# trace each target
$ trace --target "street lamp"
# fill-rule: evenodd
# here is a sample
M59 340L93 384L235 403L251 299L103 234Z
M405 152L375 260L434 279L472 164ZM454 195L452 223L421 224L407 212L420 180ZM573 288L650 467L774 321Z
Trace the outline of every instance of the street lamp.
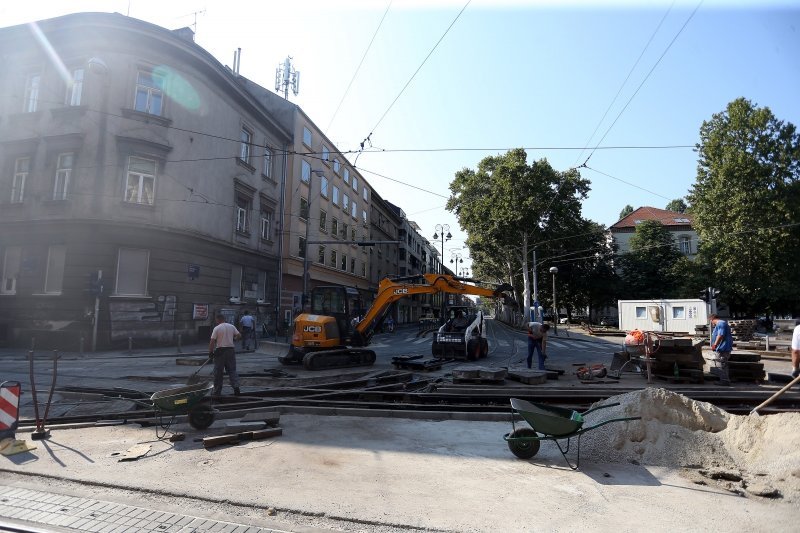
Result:
M554 266L549 269L549 271L553 276L553 309L554 331L557 336L558 313L558 309L556 299L556 276L558 272L558 268Z
M435 224L435 233L433 236L434 240L440 239L441 234L441 247L442 251L441 260L440 273L443 273L444 269L443 263L444 259L444 242L452 238L450 231L450 226L447 224Z
M452 268L454 273L458 274L459 272L460 265L463 265L463 259L460 253L455 252L451 252L451 256L450 263L456 265Z

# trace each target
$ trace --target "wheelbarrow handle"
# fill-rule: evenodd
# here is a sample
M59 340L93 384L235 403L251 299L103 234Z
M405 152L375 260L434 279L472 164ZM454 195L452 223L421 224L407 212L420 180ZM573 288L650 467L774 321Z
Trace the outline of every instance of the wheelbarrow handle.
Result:
M599 406L588 410L584 412L580 413L583 417L584 416L595 411L620 405L620 402L615 402L617 403L613 403Z

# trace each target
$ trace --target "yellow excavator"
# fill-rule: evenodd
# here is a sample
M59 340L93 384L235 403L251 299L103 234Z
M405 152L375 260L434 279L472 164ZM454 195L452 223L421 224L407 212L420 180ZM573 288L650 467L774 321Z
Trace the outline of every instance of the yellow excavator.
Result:
M445 293L501 298L507 303L512 301L510 295L511 285L503 284L493 289L478 286L474 280L442 274L423 274L392 279L386 278L379 283L378 293L371 307L365 312L359 292L352 287L328 286L315 287L312 291L310 302L311 310L296 317L291 345L286 356L278 359L283 365L301 364L309 370L373 365L376 359L375 352L367 348L374 333L381 325L392 303L400 299L415 295Z

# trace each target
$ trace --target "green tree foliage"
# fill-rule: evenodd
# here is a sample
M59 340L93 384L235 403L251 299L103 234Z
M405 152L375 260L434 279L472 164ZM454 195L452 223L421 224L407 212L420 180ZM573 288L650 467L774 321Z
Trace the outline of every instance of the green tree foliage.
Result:
M666 210L668 210L681 213L685 213L688 207L684 199L680 198L679 199L675 199L669 202L665 207Z
M620 220L631 214L634 210L634 208L629 204L628 203L621 211L619 216L619 220Z
M679 293L684 281L681 277L682 270L687 268L686 259L677 248L670 232L663 224L655 220L647 220L636 226L636 234L630 239L630 251L620 258L623 274L623 297L629 299L656 298L668 298L686 296Z
M577 170L555 171L545 159L528 164L525 149L514 149L503 155L487 157L480 161L476 170L465 168L458 172L450 185L451 195L446 208L455 213L461 226L469 235L467 241L473 260L473 267L476 273L513 283L520 303L527 310L529 298L528 264L534 244L559 235L577 234L581 226L581 203L588 193L590 183L581 177Z
M700 237L700 254L703 260L713 268L713 285L722 289L733 310L753 312L765 309L777 312L800 311L800 269L797 265L800 254L800 180L800 138L794 125L777 119L768 107L761 108L742 97L728 104L725 111L715 114L701 125L697 179L688 196L696 230Z

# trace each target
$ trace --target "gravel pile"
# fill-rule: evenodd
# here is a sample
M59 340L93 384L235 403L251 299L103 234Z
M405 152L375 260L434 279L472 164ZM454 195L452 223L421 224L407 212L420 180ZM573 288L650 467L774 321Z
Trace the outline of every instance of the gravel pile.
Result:
M782 497L790 501L800 501L800 413L783 413L766 416L744 416L732 415L708 403L695 401L664 389L648 388L607 399L594 405L621 404L587 415L585 427L611 418L641 416L643 420L610 424L586 433L583 437L582 454L586 459L596 462L625 462L637 464L689 469L699 485L711 479L735 493L772 497Z

